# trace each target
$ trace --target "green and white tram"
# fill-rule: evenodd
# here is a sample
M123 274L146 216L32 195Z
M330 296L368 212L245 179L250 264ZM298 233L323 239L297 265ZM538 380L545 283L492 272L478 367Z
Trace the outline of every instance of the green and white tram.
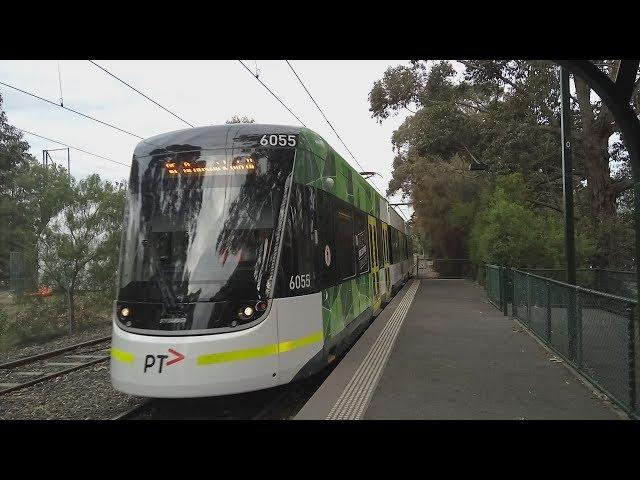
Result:
M405 224L396 211L318 135L309 129L276 125L236 124L182 130L156 136L139 143L133 156L121 248L118 292L114 307L111 372L113 386L121 392L150 397L191 397L230 394L271 387L307 376L323 368L342 352L409 278L409 254Z

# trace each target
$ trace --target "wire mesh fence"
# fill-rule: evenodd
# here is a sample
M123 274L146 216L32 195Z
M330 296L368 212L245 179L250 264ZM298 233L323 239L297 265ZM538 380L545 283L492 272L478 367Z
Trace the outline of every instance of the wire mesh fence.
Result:
M74 316L72 325L69 313L69 304L66 292L53 289L48 295L34 295L28 292L21 296L17 296L12 290L0 291L0 352L27 345L43 343L70 334L81 334L85 332L108 329L110 324L114 298L110 291L102 290L80 290L75 292L73 302Z
M486 288L490 302L506 313L508 302L514 317L632 416L638 418L639 411L637 402L640 388L638 367L640 363L640 347L637 302L633 299L568 284L555 279L516 269L486 264Z
M486 286L489 299L492 304L502 310L502 292L500 279L502 267L494 265L486 265Z
M637 286L637 277L636 272L597 268L580 268L576 270L576 282L579 286L598 291L632 299L637 298L638 293ZM526 269L527 272L544 277L566 282L567 278L565 269Z

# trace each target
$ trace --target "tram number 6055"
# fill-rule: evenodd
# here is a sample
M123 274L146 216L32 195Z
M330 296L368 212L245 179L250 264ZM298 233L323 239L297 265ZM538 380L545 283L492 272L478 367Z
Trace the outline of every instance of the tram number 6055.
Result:
M268 135L266 134L261 137L260 141L260 145L265 146L269 145L272 146L276 146L287 147L285 146L294 147L297 145L297 139L295 135L289 134L272 134Z
M305 275L299 275L291 276L289 284L290 290L292 290L310 287L310 273Z

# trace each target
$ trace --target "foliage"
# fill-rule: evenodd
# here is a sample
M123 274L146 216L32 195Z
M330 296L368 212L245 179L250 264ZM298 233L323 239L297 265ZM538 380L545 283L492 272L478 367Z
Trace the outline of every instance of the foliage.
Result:
M512 174L499 180L491 193L484 196L485 202L474 222L469 236L470 258L476 266L486 263L501 264L525 268L560 268L564 253L564 228L561 216L553 213L537 211L528 205L526 191L522 175ZM578 234L576 238L576 261L578 265L584 265L586 259L594 253L594 245L585 236Z
M381 122L403 110L411 113L393 134L392 141L396 153L392 180L387 193L392 194L399 190L414 201L416 223L433 253L460 254L460 244L470 246L470 226L486 205L474 197L480 190L489 196L500 177L515 173L521 174L523 190L510 192L519 197L515 204L492 206L494 217L484 215L485 220L518 230L521 221L529 215L550 230L545 240L553 243L557 225L562 225L562 169L560 135L559 76L557 65L543 61L500 60L460 60L456 64L446 61L413 61L410 66L390 67L374 85L369 95L371 115ZM624 145L615 140L618 129L610 111L576 78L576 92L572 97L572 147L574 162L575 209L582 238L589 237L592 250L583 245L583 252L592 251L590 262L595 266L619 266L624 258L633 259L629 190L632 183ZM466 166L475 161L482 161L490 166L490 173L468 172ZM554 264L562 260L561 248L549 247L558 257L543 259ZM615 79L617 63L608 61L606 73ZM526 263L533 260L524 248L517 260ZM506 243L488 242L499 250ZM538 240L522 238L531 246ZM616 239L625 239L616 246ZM497 218L498 212L507 218Z
M419 231L423 232L430 245L430 252L433 256L441 258L464 258L466 254L465 239L471 223L464 219L472 216L476 207L477 197L482 181L476 181L475 176L468 172L464 173L464 165L461 160L455 159L449 164L428 161L421 159L417 159L421 164L421 176L417 178L407 178L407 182L415 183L412 196L416 214L416 223Z
M52 284L67 293L70 316L70 329L74 328L74 296L77 289L87 289L112 287L115 281L114 275L118 254L122 213L124 206L125 193L124 186L116 186L107 181L102 181L98 175L94 174L74 184L71 201L44 228L39 240L39 256L43 282Z
M96 318L107 318L110 311L118 260L122 215L125 199L126 183L103 182L97 174L80 181L70 178L66 169L56 165L43 166L28 153L29 145L23 139L20 131L8 124L0 96L0 220L3 226L0 230L0 278L8 278L8 260L10 251L19 251L27 264L26 275L37 281L37 266L41 267L41 281L57 288L53 296L45 298L4 295L0 307L0 341L4 346L59 334L68 324L69 312L90 321Z
M67 302L64 293L57 293L52 296L43 298L32 298L26 299L19 303L0 306L0 350L16 345L40 342L56 336L60 336L68 332L68 313ZM82 318L82 323L78 325L78 329L91 329L98 325L110 322L110 316L112 305L111 299L102 292L80 292L75 300L77 317Z

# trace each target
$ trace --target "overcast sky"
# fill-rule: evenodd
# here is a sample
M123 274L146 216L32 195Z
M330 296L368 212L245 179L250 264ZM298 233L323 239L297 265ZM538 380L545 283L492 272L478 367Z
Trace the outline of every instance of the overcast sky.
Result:
M257 123L298 125L297 120L237 61L95 61L195 126L222 124L234 115L253 117ZM381 126L371 116L367 97L375 80L380 79L387 67L410 63L406 61L290 61L294 68L347 145L364 168L382 174L373 182L384 194L391 176L393 155L390 136L407 114L388 118ZM120 127L145 138L188 126L133 91L87 61L61 61L60 68L64 105ZM138 139L0 85L9 124L128 164ZM257 61L260 77L308 127L323 136L356 170L360 170L323 118L284 61ZM0 80L56 102L60 99L57 60L40 61L0 61ZM72 150L71 155L71 173L79 178L94 172L113 180L128 178L128 168ZM61 146L26 134L33 155L41 159L43 150ZM66 152L57 152L54 161L66 164ZM243 61L254 72L257 64L252 60ZM412 210L405 206L402 211L408 216Z

